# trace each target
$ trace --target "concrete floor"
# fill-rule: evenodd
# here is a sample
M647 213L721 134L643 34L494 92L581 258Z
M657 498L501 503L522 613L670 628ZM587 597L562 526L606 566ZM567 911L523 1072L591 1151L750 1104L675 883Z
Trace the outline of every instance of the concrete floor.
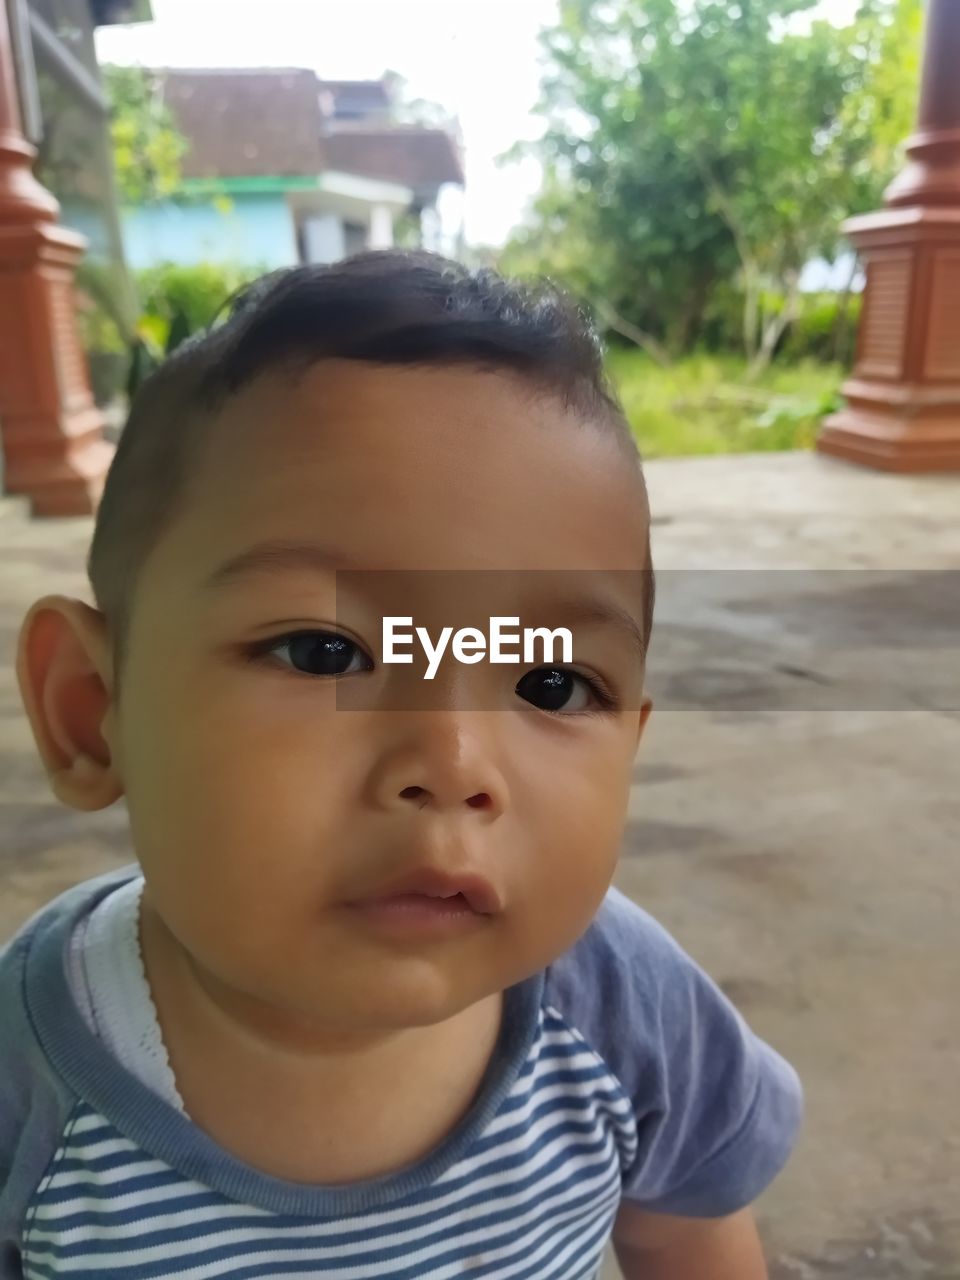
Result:
M797 1066L806 1086L809 1114L792 1164L757 1206L775 1280L960 1280L960 959L956 906L960 884L960 477L906 478L873 474L810 455L788 454L649 463L659 604L650 676L657 703L637 769L618 884L661 919L720 982L754 1026ZM22 613L35 595L52 590L81 591L87 521L28 523L8 499L0 513L0 939L54 893L83 877L129 860L122 811L84 816L59 811L47 797L19 706L8 660Z

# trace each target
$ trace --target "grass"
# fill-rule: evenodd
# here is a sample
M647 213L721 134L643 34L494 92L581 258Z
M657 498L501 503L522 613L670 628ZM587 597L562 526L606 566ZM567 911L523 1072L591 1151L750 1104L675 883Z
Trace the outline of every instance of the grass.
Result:
M844 373L840 366L805 362L789 365L775 364L753 383L746 383L744 361L731 357L694 355L663 369L638 350L613 350L608 357L608 367L644 458L810 448L822 418L837 406L839 389Z

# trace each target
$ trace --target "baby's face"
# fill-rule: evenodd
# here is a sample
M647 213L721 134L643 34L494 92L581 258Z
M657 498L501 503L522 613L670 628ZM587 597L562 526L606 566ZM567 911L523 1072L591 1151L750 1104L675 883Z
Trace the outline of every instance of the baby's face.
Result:
M264 378L229 404L205 446L184 505L142 570L133 611L121 695L109 728L151 905L196 963L233 990L290 1013L355 1031L435 1022L526 977L561 954L588 926L610 883L622 834L631 769L643 721L642 658L630 628L618 622L576 622L598 598L640 625L648 509L638 471L607 428L581 419L508 375L461 369L403 369L329 361L297 379ZM526 673L541 664L465 665L448 656L433 683L416 668L381 664L382 616L399 612L436 631L512 614L534 625L568 626L574 638L572 677L558 687ZM399 882L426 869L472 885L475 910L435 915L369 905ZM599 677L615 696L614 706L602 705L583 678ZM336 656L330 632L346 640Z

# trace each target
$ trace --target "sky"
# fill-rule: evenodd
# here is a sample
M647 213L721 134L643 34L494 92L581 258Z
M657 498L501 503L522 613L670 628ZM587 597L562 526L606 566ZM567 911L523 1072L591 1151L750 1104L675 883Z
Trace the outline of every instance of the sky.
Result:
M557 17L557 0L151 0L154 22L101 28L96 35L99 61L173 67L260 66L308 67L331 79L377 78L389 68L405 77L410 95L438 102L459 118L465 147L466 192L445 208L446 219L462 217L468 243L500 245L522 217L539 185L540 170L534 161L502 167L496 158L517 140L537 138L542 127L535 112L542 69L537 34ZM821 7L833 20L848 18L856 0L823 0Z

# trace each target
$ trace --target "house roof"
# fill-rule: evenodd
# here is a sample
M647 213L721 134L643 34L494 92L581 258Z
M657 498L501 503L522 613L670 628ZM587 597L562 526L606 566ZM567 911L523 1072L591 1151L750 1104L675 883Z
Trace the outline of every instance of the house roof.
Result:
M190 144L181 166L185 178L267 176L278 177L315 175L321 170L320 137L322 126L316 75L310 71L298 69L167 70L164 74L164 98L177 126Z
M417 190L437 187L445 183L464 184L464 174L461 160L455 140L443 130L413 127L358 128L338 129L321 137L321 149L324 168L401 183Z
M181 167L185 179L315 176L327 169L392 182L423 192L447 183L464 183L463 169L456 142L443 130L354 121L333 124L323 117L321 92L335 93L338 104L361 101L374 106L389 102L389 90L379 82L319 81L313 71L301 69L180 69L163 72L164 97L177 126L190 145Z

